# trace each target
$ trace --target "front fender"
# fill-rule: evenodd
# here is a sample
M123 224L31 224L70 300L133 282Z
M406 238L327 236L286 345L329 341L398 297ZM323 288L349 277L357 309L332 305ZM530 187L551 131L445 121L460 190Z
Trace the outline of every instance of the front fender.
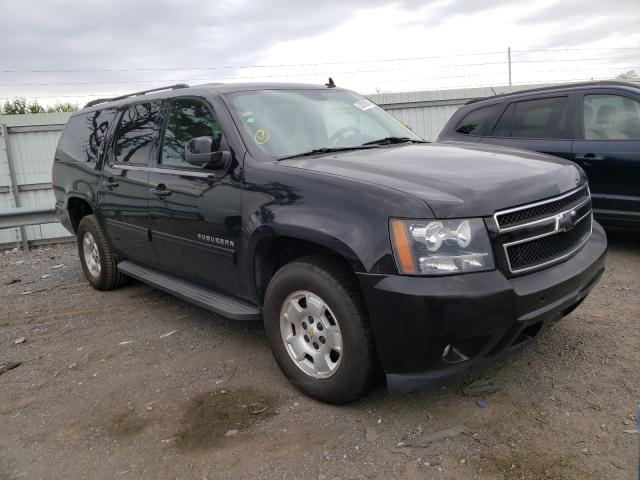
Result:
M261 241L275 236L280 237L284 237L302 240L317 244L340 255L347 260L356 272L364 272L366 271L361 260L351 247L339 238L327 232L320 231L320 230L303 226L290 224L266 224L257 229L249 240L248 245L249 251L253 253L253 259L255 259L257 246Z
M389 237L388 222L390 217L431 218L432 213L422 200L400 191L344 177L282 166L278 164L254 163L248 156L245 160L245 181L242 200L243 244L239 256L250 291L255 291L254 272L257 245L265 238L272 236L283 236L311 242L326 248L344 257L357 273L397 274L397 270L393 256Z

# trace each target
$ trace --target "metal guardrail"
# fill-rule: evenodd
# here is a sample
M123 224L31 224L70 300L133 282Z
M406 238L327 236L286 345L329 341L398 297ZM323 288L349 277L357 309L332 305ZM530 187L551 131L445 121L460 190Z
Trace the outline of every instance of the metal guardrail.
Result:
M22 207L5 210L0 210L0 229L42 224L50 223L54 223L58 221L55 215L55 208L52 206L46 206L42 207Z

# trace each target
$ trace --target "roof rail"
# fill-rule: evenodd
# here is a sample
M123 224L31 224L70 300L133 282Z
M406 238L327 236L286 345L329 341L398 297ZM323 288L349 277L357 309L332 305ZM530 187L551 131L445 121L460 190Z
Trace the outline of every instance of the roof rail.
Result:
M89 102L83 107L86 108L93 106L97 104L119 100L131 97L143 95L150 93L166 90L171 90L176 89L187 88L190 86L187 84L176 84L173 85L151 89L146 90L123 95L109 98L100 98Z
M473 98L464 104L471 104L490 99L533 93L543 93L548 91L561 90L565 90L574 88L597 87L617 86L624 87L634 87L636 86L633 81L605 80L600 80L596 81L591 81L568 83L560 83L539 87L513 91L508 93L503 93L486 97Z

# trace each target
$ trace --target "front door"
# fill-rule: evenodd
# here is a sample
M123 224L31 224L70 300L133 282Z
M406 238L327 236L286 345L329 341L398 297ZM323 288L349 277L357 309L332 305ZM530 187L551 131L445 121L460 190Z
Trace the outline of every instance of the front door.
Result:
M640 222L640 102L630 97L609 93L582 95L582 133L574 142L573 149L574 161L584 169L589 180L596 217L605 220L616 220Z
M122 111L114 139L105 160L99 193L98 204L99 211L106 226L106 232L115 251L125 258L148 264L155 262L155 253L151 247L149 237L149 215L148 211L149 181L149 163L158 150L162 121L162 105L153 101L130 105Z
M228 149L224 136L209 104L200 98L174 98L168 110L162 146L157 165L150 174L150 209L152 242L158 258L158 268L197 284L233 295L237 293L239 285L235 253L240 236L241 221L241 193L240 176L235 158L227 171L209 171L185 162L185 145L190 139L205 136L214 138L215 149Z

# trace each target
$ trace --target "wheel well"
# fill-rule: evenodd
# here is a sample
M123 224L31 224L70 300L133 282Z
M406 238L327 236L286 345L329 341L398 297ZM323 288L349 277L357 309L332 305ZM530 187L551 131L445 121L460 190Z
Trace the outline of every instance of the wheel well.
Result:
M81 220L84 216L94 214L93 209L87 201L79 198L73 198L69 199L67 207L68 209L69 217L71 222L75 233Z
M349 270L354 271L353 267L347 259L338 253L328 248L313 242L290 237L273 237L262 241L256 247L256 252L254 268L254 272L257 291L262 300L269 282L275 273L283 266L291 261L311 255L321 255L334 258L348 266Z

